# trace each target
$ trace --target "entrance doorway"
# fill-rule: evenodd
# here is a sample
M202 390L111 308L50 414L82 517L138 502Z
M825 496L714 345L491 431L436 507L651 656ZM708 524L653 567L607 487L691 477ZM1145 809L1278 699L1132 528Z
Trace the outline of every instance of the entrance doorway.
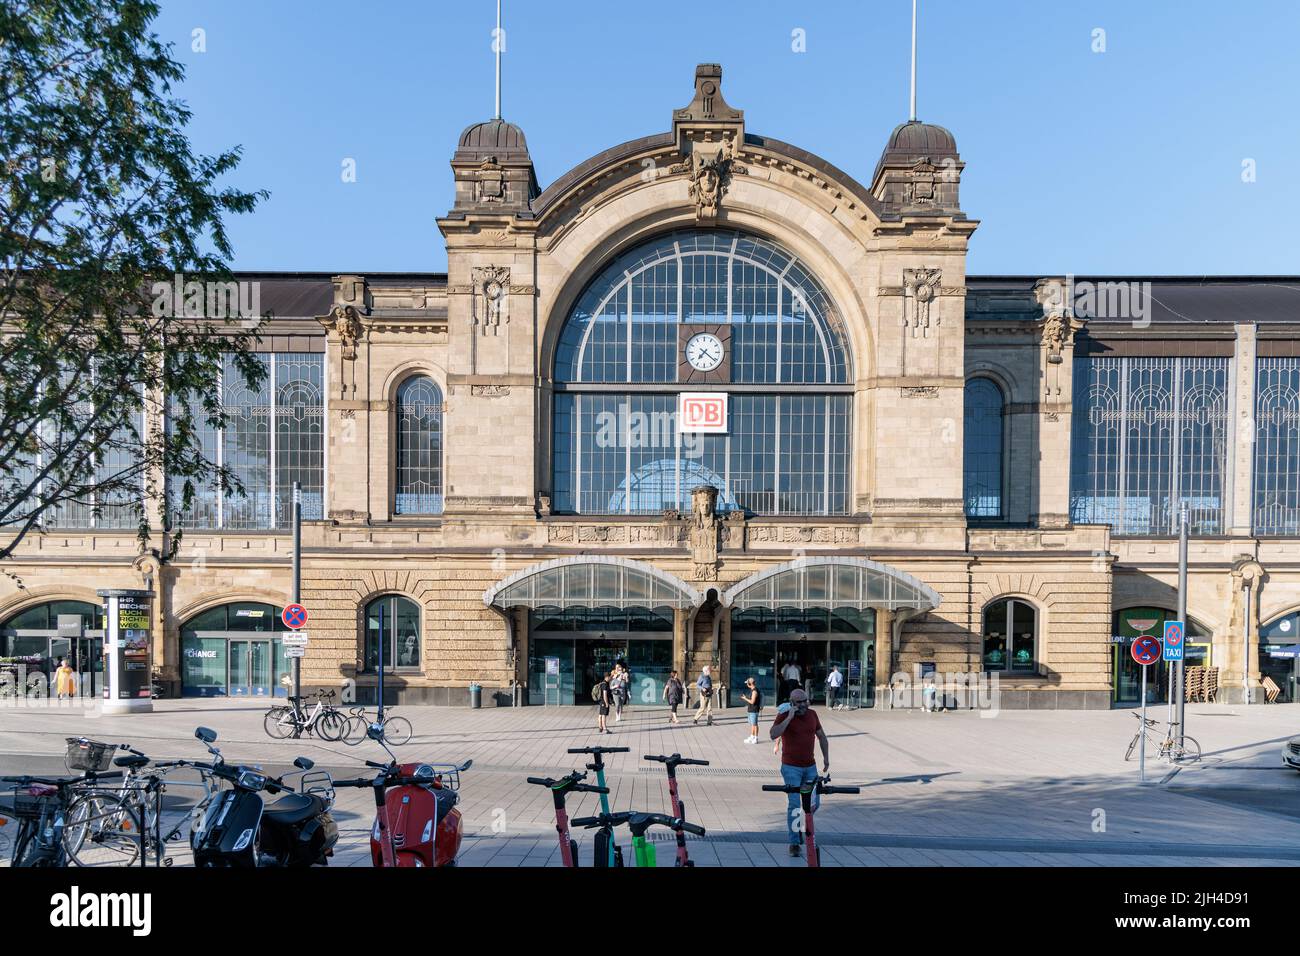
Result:
M272 643L267 640L231 640L229 647L229 677L227 687L230 696L271 696L273 688L272 681Z
M1259 637L1259 665L1262 679L1267 677L1277 688L1278 694L1276 701L1281 703L1300 701L1300 613L1292 612L1261 626Z
M286 629L280 618L280 609L268 604L241 602L211 608L190 619L181 627L181 660L182 694L188 697L226 696L249 697L287 696L291 670L281 639Z
M1112 655L1113 703L1117 706L1131 706L1141 703L1142 666L1132 659L1131 646L1136 636L1149 635L1162 640L1164 621L1176 619L1176 612L1166 609L1143 607L1126 609L1116 613ZM1196 666L1212 666L1212 644L1210 635L1195 621L1188 620L1184 656L1185 668ZM1161 660L1148 666L1147 683L1147 703L1163 702L1168 700L1169 666Z
M807 634L765 635L733 632L730 671L731 703L738 703L748 677L753 677L757 688L762 692L765 707L785 701L795 685L807 689L814 704L826 701L826 677L835 665L844 677L838 700L849 705L870 706L874 696L874 639L842 640ZM799 677L797 685L784 676L791 664L798 669ZM856 696L850 699L851 688Z
M672 608L541 608L530 613L528 704L535 706L591 705L590 689L619 661L632 673L628 700L632 706L659 704L672 664Z

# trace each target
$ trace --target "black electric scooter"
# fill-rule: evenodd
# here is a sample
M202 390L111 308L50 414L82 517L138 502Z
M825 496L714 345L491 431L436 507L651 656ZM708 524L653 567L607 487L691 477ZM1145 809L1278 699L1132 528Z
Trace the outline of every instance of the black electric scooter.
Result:
M603 826L597 832L594 839L593 866L600 868L622 867L624 864L622 850L615 840L612 826ZM600 795L601 813L607 815L611 813L608 798L608 790L605 777L605 764L602 756L607 753L631 752L629 747L606 747L594 746L581 748L569 748L567 752L573 754L589 754L594 756L593 762L586 764L586 769L596 772L597 786L605 791Z
M301 793L284 784L284 777L274 778L251 766L227 766L219 749L213 745L217 738L216 732L202 726L195 731L196 738L204 742L213 758L211 764L193 763L197 770L233 785L210 802L190 836L195 867L211 868L300 867L326 865L339 835L337 827L329 812L335 795L328 773L312 774L311 786L307 778L315 763L302 756L293 762L303 776ZM287 794L269 805L260 794L264 791Z

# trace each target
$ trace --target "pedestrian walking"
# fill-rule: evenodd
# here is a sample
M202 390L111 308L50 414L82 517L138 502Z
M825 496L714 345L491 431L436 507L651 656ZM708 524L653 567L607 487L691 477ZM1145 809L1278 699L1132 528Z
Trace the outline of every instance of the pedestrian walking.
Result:
M612 704L612 698L610 682L613 673L606 672L592 689L592 695L597 705L598 733L608 734L613 732L607 728L607 720Z
M753 677L749 677L745 682L745 691L742 695L746 705L749 734L743 741L747 744L758 744L758 723L762 708L762 692L757 686Z
M621 721L624 707L628 699L628 687L631 676L621 663L615 663L611 678L611 696L616 722Z
M697 725L701 716L706 716L706 725L712 725L712 708L713 684L709 666L705 665L702 669L701 674L696 683L699 699L696 712L692 724Z
M823 774L829 773L829 742L816 713L811 708L808 696L801 688L791 692L790 710L784 717L778 716L770 731L771 739L782 743L781 774L786 787L813 785L818 777L814 749L814 739L820 743L823 760ZM798 857L801 835L797 829L801 804L799 793L789 793L788 798L788 814L787 823L790 856ZM820 802L815 790L812 797L814 812Z
M801 686L801 670L797 662L792 658L788 659L781 671L781 676L783 680L783 698L789 699L790 694L795 687Z
M66 658L61 658L55 676L55 686L57 699L71 699L75 697L76 689L76 683L74 673Z
M669 708L670 715L669 719L672 724L680 723L677 712L685 697L685 687L678 675L678 671L672 670L664 688L664 698Z
M837 665L832 665L832 669L825 679L827 708L832 710L836 708L839 691L843 684L843 675L840 671Z

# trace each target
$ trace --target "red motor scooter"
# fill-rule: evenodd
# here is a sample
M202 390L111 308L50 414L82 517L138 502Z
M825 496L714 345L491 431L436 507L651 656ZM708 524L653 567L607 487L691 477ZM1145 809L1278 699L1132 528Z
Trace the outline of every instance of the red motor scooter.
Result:
M370 787L374 791L376 814L371 833L372 864L376 867L454 867L462 840L462 816L457 806L460 773L472 766L472 759L461 764L399 763L389 749L390 763L382 764L366 761L366 765L379 771L375 776L333 782L335 787ZM382 725L371 726L368 734L385 748Z

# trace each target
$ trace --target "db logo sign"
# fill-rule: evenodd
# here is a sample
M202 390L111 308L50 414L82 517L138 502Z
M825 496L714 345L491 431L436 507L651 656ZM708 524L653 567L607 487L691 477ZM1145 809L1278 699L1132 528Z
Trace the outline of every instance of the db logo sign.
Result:
M727 419L728 395L724 393L709 393L679 393L678 415L679 433L727 433Z

